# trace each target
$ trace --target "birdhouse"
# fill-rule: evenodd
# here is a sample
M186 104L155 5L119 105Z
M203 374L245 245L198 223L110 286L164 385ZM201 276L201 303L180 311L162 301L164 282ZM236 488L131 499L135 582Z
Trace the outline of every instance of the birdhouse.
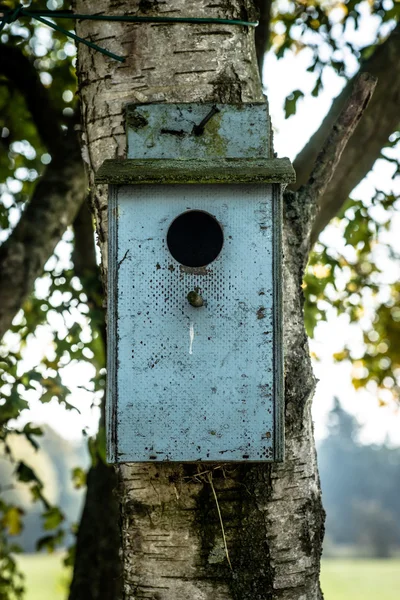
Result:
M107 448L109 462L172 461L279 461L283 459L283 353L281 299L281 252L282 188L295 177L289 159L278 159L273 156L267 104L215 105L197 103L129 105L126 111L127 159L105 160L97 175L97 183L109 183Z

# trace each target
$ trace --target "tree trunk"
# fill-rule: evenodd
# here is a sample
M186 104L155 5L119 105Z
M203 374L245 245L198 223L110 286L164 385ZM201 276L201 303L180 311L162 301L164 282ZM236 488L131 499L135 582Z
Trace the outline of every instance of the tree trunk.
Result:
M87 478L87 488L85 500L76 540L73 576L69 593L69 600L118 600L122 593L122 569L120 557L120 549L119 504L117 496L117 474L112 466L105 465L102 457L97 453L97 462L90 467ZM96 257L92 216L85 201L73 223L74 233L74 250L72 256L75 274L80 278L90 309L90 315L100 334L103 348L106 349L106 327L104 310L102 304L102 289ZM102 397L99 429L104 431L105 425L105 397Z
M308 248L304 241L308 237L311 220L307 206L297 202L293 193L285 198L284 253L285 294L286 426L286 461L282 464L231 465L127 464L120 467L124 582L126 599L181 600L254 600L258 599L315 600L322 598L319 585L319 567L324 515L321 502L310 411L314 385L302 315L301 276ZM77 27L79 35L127 57L123 65L81 45L79 49L78 73L84 123L84 154L87 158L99 241L103 259L103 277L106 271L107 215L107 188L94 186L93 175L105 158L124 157L126 146L124 131L124 104L131 102L186 102L205 101L227 103L259 102L263 99L254 50L254 30L232 25L154 24L129 24L102 22L82 22ZM167 2L104 0L76 0L76 12L191 17L254 18L253 3L248 0L229 0L216 4L200 0L171 0Z
M99 458L96 464L89 469L87 480L87 494L77 536L73 579L70 587L69 600L118 600L122 588L122 582L120 564L118 558L120 543L118 529L119 511L113 492L117 485L117 474Z

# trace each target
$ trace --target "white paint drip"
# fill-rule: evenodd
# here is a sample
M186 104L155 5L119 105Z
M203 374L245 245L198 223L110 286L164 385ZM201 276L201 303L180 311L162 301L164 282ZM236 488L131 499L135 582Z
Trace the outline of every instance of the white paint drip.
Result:
M194 334L195 336L194 329L194 323L192 322L190 322L189 331L189 339L190 343L189 346L189 354L191 355L193 354L193 350Z

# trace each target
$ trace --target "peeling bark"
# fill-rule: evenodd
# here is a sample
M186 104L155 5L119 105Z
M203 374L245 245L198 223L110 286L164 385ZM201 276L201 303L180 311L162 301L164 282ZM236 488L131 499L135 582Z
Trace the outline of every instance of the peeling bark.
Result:
M284 464L266 465L207 466L171 464L125 464L120 469L120 487L125 593L126 599L181 600L318 600L322 597L319 585L319 567L324 517L321 502L310 411L314 385L302 315L301 277L305 259L304 235L309 235L310 209L289 194L286 199L284 238L285 249L286 459ZM127 55L127 61L121 65L83 47L79 48L78 72L83 109L85 154L89 162L91 177L105 159L125 155L124 107L127 102L247 102L263 100L255 58L254 32L245 28L225 25L168 25L85 22L78 25L78 34L108 47L111 51ZM231 0L212 5L202 0L160 2L77 0L76 11L185 16L209 16L235 18L250 16L252 3L244 0ZM103 186L94 188L92 200L103 259L103 273L105 277L107 190ZM222 519L232 570L227 559L218 511L210 480L211 476Z

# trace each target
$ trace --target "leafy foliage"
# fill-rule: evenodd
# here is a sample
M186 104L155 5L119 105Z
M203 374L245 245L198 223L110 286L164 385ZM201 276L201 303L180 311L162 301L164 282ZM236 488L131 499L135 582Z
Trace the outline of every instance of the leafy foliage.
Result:
M51 158L48 150L44 147L25 99L12 81L0 75L0 123L2 151L0 155L0 179L3 183L0 217L2 227L6 228L15 209L20 209L31 195L36 181ZM71 117L75 109L75 95L76 81L72 58L75 54L74 46L58 32L50 33L48 28L25 19L21 23L17 22L1 33L1 43L18 48L32 61L43 84L46 88L55 111L59 114L61 123ZM47 4L44 0L36 0L34 8L46 8ZM69 8L68 3L54 2L60 8ZM4 3L14 8L18 2ZM72 23L67 22L67 27L72 28Z
M400 329L400 289L397 270L394 263L398 258L389 243L391 238L387 235L399 206L399 196L393 193L387 194L377 190L371 201L350 199L333 225L342 232L343 246L340 250L324 243L320 240L310 258L304 278L305 296L305 320L308 333L312 336L317 323L327 318L328 309L337 315L346 314L350 324L357 324L363 334L363 352L346 346L333 356L336 361L350 360L353 365L353 384L356 389L367 387L377 393L382 403L400 400L399 378L400 370L400 354L398 344Z
M15 477L29 488L33 501L41 504L44 535L38 542L38 548L52 550L63 542L65 522L64 514L45 497L43 483L27 461L15 461L8 438L11 432L27 439L34 452L40 452L41 428L26 421L31 398L39 399L45 404L57 402L68 410L78 410L71 398L71 390L62 372L69 365L85 364L91 374L86 385L96 405L101 403L104 387L104 317L97 273L91 273L78 277L71 259L73 236L69 232L46 266L45 273L15 319L0 351L0 442L4 457L15 464ZM396 279L386 280L378 254L383 250L391 261L397 258L385 242L398 202L397 195L377 191L373 201L350 199L335 225L344 240L340 249L320 240L311 258L304 279L306 327L311 336L319 321L326 319L330 311L348 315L350 322L359 324L363 328L364 352L361 356L345 346L335 360L352 360L354 367L354 384L358 387L371 385L398 398L400 356L396 340L400 326L399 304L400 286ZM357 62L371 54L400 16L400 4L391 0L337 2L333 0L289 0L273 4L271 39L272 49L280 59L288 52L311 52L309 70L316 78L310 95L317 97L322 91L325 68L331 68L346 80ZM51 153L42 140L26 100L14 82L0 74L0 170L1 192L0 211L1 241L9 235L30 197L40 176L52 159ZM1 43L18 49L33 63L62 127L76 116L77 110L74 47L63 35L35 22L23 19L0 33ZM24 514L20 506L0 500L0 600L21 597L23 585L12 554L18 550L10 541L23 527ZM366 13L374 19L376 30L374 42L361 48L343 34L352 29L357 31ZM26 361L27 348L44 333L52 340L33 365ZM88 444L92 461L104 460L104 427ZM287 119L293 115L306 93L295 88L286 99L284 108ZM69 9L69 2L61 0L36 0L33 8ZM394 153L400 134L394 134L383 152L385 161L395 162ZM72 472L73 483L78 489L85 485L86 477L83 469L78 466ZM63 19L63 26L73 30L73 23ZM67 559L70 565L75 557L73 547ZM10 0L6 6L16 7L16 0Z
M399 257L390 246L395 235L392 225L400 207L397 182L400 171L400 132L395 130L382 151L381 160L392 166L393 185L390 191L377 189L372 197L351 197L333 224L337 231L335 236L322 235L310 258L304 279L305 321L307 332L312 338L316 325L331 315L347 315L350 323L363 328L363 352L346 346L334 356L337 361L349 360L353 366L353 384L356 389L367 387L378 396L381 403L400 400L400 356L398 348L400 292L399 277L395 267ZM310 56L308 72L314 74L314 86L310 94L316 98L323 89L323 76L326 68L332 69L345 80L354 73L355 65L372 54L379 43L385 39L400 17L400 4L396 2L360 2L353 0L342 2L317 0L310 2L291 2L276 4L272 27L272 48L280 59L287 52L299 53L306 50ZM367 17L376 29L374 42L364 47L352 40L351 31L356 32ZM297 103L307 96L302 89L294 89L286 98L284 106L286 118L296 115Z
M388 34L388 27L400 17L400 7L398 2L380 0L373 2L350 0L344 2L335 0L307 0L289 1L275 4L272 22L271 43L279 59L288 51L300 52L305 49L312 50L312 60L308 71L315 73L317 77L313 95L317 96L322 87L322 73L326 66L332 67L339 75L347 76L346 57L351 56L358 61L372 54L377 45ZM359 30L362 19L367 15L373 18L377 28L375 42L361 49L356 43L350 41L344 34L351 30Z
M18 600L23 597L24 589L23 577L18 569L15 554L19 553L20 549L17 545L10 542L10 536L16 535L20 530L21 526L21 513L19 508L0 500L0 600Z

